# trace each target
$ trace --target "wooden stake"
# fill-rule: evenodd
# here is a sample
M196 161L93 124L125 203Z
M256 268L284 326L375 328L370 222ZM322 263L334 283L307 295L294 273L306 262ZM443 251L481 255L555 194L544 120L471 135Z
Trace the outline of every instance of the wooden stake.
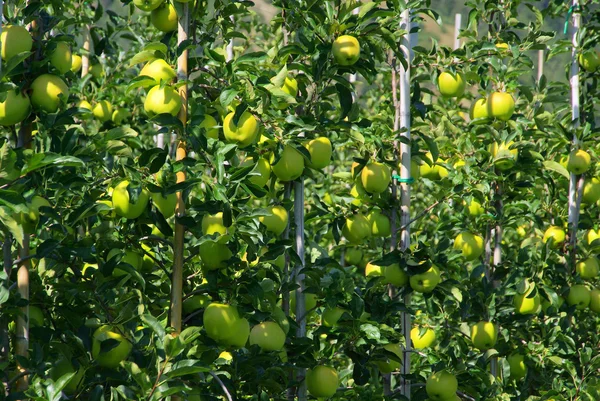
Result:
M84 51L82 55L82 60L81 77L83 78L88 74L90 65L89 53L91 50L91 37L89 24L83 27L83 47Z
M538 50L538 57L537 76L537 81L539 82L544 72L544 63L545 51L543 50Z

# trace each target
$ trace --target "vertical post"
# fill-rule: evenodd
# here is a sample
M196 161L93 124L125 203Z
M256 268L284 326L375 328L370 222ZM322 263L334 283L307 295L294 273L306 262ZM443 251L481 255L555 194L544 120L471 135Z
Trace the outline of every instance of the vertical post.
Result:
M349 82L353 83L356 82L357 78L357 74L356 73L352 73L349 78ZM355 7L352 12L354 15L358 15L360 10L360 7ZM355 91L352 91L353 102L354 101L356 100L356 95Z
M405 68L400 64L399 84L400 90L400 101L396 110L399 120L399 128L404 131L400 135L407 140L400 143L400 155L401 159L400 174L402 181L400 185L401 213L401 226L405 227L400 233L400 247L403 251L409 248L410 242L410 228L408 224L410 220L410 188L408 181L411 177L410 124L410 76L411 54L411 31L410 8L402 11L400 28L408 33L402 39L400 47L409 68ZM410 373L410 354L412 350L410 335L411 327L411 318L410 313L403 312L401 317L403 333L406 345L403 351L403 358L401 376L401 394L410 400L411 392L411 384L406 378ZM410 305L410 296L405 296L405 305Z
M537 81L539 82L544 72L544 64L545 52L542 48L542 50L538 50L538 57L537 76Z
M84 51L82 55L82 60L81 77L83 78L88 74L90 65L89 53L91 50L91 40L90 29L89 25L85 25L83 31L83 47Z
M294 211L295 229L296 251L302 263L296 266L294 274L296 283L299 287L296 291L296 318L298 326L296 333L297 337L306 337L306 325L307 311L305 306L304 283L304 274L300 272L304 267L305 263L304 232L304 180L301 176L294 184ZM297 394L298 401L306 401L307 397L307 388L305 379L306 369L299 369L297 378L299 383Z
M455 20L454 41L454 49L458 49L461 45L459 36L461 27L462 20L462 16L460 13L456 13L455 16Z
M233 48L234 42L233 37L229 42L226 48L226 60L227 62L232 61L234 57L234 53ZM233 16L230 17L232 23L234 24L235 22L235 20Z
M573 127L575 131L579 127L580 109L580 91L579 66L577 58L578 46L578 33L581 21L581 16L579 10L579 0L573 0L572 5L572 19L573 24L572 35L572 56L570 72L571 102ZM566 263L570 265L573 270L576 256L576 235L579 217L579 203L577 197L577 176L571 172L569 184L569 203L568 216L570 261ZM572 143L574 148L579 145L579 139L574 133Z
M8 361L9 351L8 322L6 315L0 312L0 364ZM12 239L10 235L6 233L2 247L3 253L3 261L4 265L3 268L4 274L8 277L10 277L12 264L13 264L12 255ZM8 371L4 371L0 380L4 388L8 393ZM9 285L8 280L6 285ZM5 396L8 396L6 392Z

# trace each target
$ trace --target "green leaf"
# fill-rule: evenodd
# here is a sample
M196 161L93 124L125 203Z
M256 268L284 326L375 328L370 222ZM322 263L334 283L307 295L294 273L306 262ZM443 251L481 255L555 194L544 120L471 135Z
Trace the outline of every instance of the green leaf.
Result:
M26 163L21 173L22 175L51 166L70 167L84 167L85 163L79 158L72 156L66 156L50 153L42 154L37 154Z
M569 180L570 176L570 175L568 171L565 167L558 163L554 161L550 160L547 160L543 162L544 167L549 170L560 174Z
M158 321L155 317L150 314L144 314L140 316L140 318L149 328L151 328L158 337L163 338L165 335L165 329L163 326L163 324Z
M254 52L245 54L236 59L234 63L239 64L248 62L250 63L254 63L265 60L268 56L266 52L261 51L257 51L259 52Z

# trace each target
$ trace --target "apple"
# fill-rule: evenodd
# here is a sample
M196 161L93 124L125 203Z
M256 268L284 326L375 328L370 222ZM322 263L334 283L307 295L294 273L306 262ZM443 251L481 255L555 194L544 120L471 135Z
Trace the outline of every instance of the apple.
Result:
M116 108L112 114L111 119L115 125L121 125L125 119L127 119L130 115L130 113L128 109L124 108Z
M281 235L285 230L287 226L288 222L288 213L286 209L281 206L277 205L275 206L271 206L267 208L269 215L265 216L260 216L259 221L266 226L267 230L274 233L277 236Z
M332 145L330 141L327 137L320 137L309 141L305 146L308 151L311 157L311 161L306 164L310 167L317 169L322 169L329 165L331 161L332 151Z
M221 244L214 241L209 240L202 243L199 247L199 255L202 261L203 267L209 270L213 270L220 269L226 267L225 262L230 259L233 255L231 251L225 244Z
M255 175L249 176L248 180L253 184L261 188L265 186L269 180L271 175L271 166L268 160L262 157L255 163L253 158L249 157L239 166L244 167L255 166L255 168L250 172L254 173L258 173L260 175Z
M524 293L518 293L514 296L513 300L513 304L515 308L516 313L525 315L530 314L536 314L540 312L541 306L541 301L539 293L537 293L531 298L531 294L535 289L535 285L529 285Z
M342 35L333 42L332 49L333 54L334 58L339 65L345 66L349 66L355 64L359 60L360 56L360 46L359 42L355 37L348 35Z
M96 330L93 335L92 354L93 359L102 367L111 368L116 368L124 360L128 357L132 349L132 344L121 334L112 327L107 325L103 325ZM112 343L116 341L117 345L109 350L103 350L102 343L109 341Z
M81 100L77 105L77 107L81 109L85 109L89 111L90 112L92 112L92 105L86 100Z
M371 228L371 234L375 237L383 238L391 236L391 224L389 218L381 213L381 210L377 209L373 209L366 217L368 221Z
M591 291L584 285L574 285L570 287L569 292L567 298L567 304L571 306L576 306L576 309L582 310L589 306L591 302Z
M437 267L432 265L430 269L423 273L418 274L410 276L409 282L412 289L417 292L424 293L431 293L441 280L440 273Z
M305 310L307 313L316 310L318 298L316 294L304 292L305 302ZM291 313L295 313L296 307L296 291L291 291L290 296L290 309Z
M275 158L274 153L270 159L272 170L275 175L280 181L285 182L293 181L300 177L304 169L304 158L300 152L290 145L285 145L278 161L274 165Z
M250 326L248 320L244 318L241 318L234 322L232 332L230 336L220 341L223 344L232 346L236 348L241 348L245 346L248 341L250 334Z
M521 379L526 376L527 372L527 366L525 365L524 356L518 353L514 353L506 358L510 368L510 378L517 380Z
M154 79L154 84L150 86L160 85L161 83L165 83L169 84L176 78L176 74L172 67L163 59L154 59L148 62L147 62L140 72L139 76L146 76Z
M135 219L142 215L146 208L149 200L149 194L147 190L142 188L140 192L138 187L138 197L136 201L132 203L129 192L130 181L124 180L119 183L114 189L112 195L112 202L115 213L119 216L129 219Z
M488 115L494 118L496 118L502 121L508 121L512 116L514 112L515 106L515 102L513 98L509 93L503 92L494 92L489 95L487 101L488 111Z
M511 148L515 141L511 141L507 143L503 142L499 144L495 142L489 145L489 150L494 160L494 164L498 170L502 171L506 171L513 167L516 162L518 158L518 148Z
M363 251L357 248L346 248L344 254L344 260L347 266L348 265L357 265L362 262L363 258Z
M385 374L393 372L400 368L400 362L389 358L384 361L380 360L376 361L376 365L378 366L380 372ZM384 345L383 347L385 350L394 354L400 358L402 358L402 348L400 344L389 343Z
M178 92L169 86L160 87L160 85L155 85L148 93L144 102L144 109L149 116L152 116L165 113L170 114L173 116L177 116L182 106L181 97Z
M216 233L220 235L224 235L227 234L227 228L223 222L223 212L219 212L215 214L205 214L202 219L202 229L203 235L212 235Z
M322 315L322 324L327 327L332 327L336 326L339 320L346 311L345 309L338 307L334 307L332 308L325 308Z
M467 207L468 213L471 217L476 217L482 215L485 211L485 210L481 204L475 198L471 198L471 200L467 203Z
M72 53L71 68L70 68L73 73L76 73L80 71L82 66L82 57L79 55Z
M432 401L448 401L454 397L458 388L458 383L456 377L452 374L445 370L435 372L430 375L426 382L426 393Z
M582 198L583 203L590 205L596 203L600 198L600 179L594 177L592 178L586 178L583 189Z
M76 392L79 385L82 381L85 372L83 369L75 370L71 362L65 358L61 358L53 364L48 373L48 374L53 381L56 382L62 377L69 374L76 373L67 383L63 390L67 394L72 394Z
M229 338L234 334L235 324L240 318L236 307L230 305L219 303L212 303L207 306L203 316L203 324L208 336L219 343Z
M545 232L543 238L543 243L550 241L550 248L555 249L559 248L566 239L566 235L565 231L561 228L557 226L550 226Z
M589 306L591 311L598 313L600 313L600 290L599 290L595 288L590 291L590 302Z
M113 109L111 103L106 100L102 100L96 104L92 110L93 115L101 122L103 123L108 121L112 119Z
M589 154L585 151L581 149L577 149L579 150L574 150L569 154L567 166L567 170L571 173L578 175L582 174L588 171L590 167L591 163L591 158Z
M471 339L473 343L474 347L482 351L486 351L494 347L497 341L497 329L493 323L485 321L481 321L471 327Z
M384 275L385 268L386 267L377 265L371 262L369 262L365 267L365 276L368 277L379 277Z
M255 141L260 130L257 119L249 112L245 111L240 117L237 125L234 124L233 117L235 116L235 112L228 113L223 122L223 130L225 138L229 143L237 143L242 148L247 147Z
M53 113L57 111L61 103L66 101L69 95L69 91L68 87L60 77L50 74L43 74L36 78L31 85L31 102L34 107L42 110L48 113Z
M508 44L504 42L500 42L495 45L497 49L505 50L509 49L509 45Z
M143 244L142 242L141 247L144 251L142 257L143 261L142 262L142 270L145 271L152 271L155 265L155 259L152 258L157 256L151 246L144 243Z
M165 0L134 0L133 2L135 6L139 8L140 10L148 12L156 9L165 2L163 1Z
M596 257L593 256L581 261L576 264L576 270L580 277L584 279L591 279L597 277L599 273L600 267L598 260Z
M72 66L72 55L70 47L66 42L61 42L57 43L55 48L50 55L50 62L53 67L57 69L60 74L64 74L70 70Z
M250 338L249 340L251 345L258 345L262 350L269 351L278 351L282 349L285 343L286 335L278 323L274 322L263 322L253 327L250 333Z
M150 193L153 203L163 216L166 220L167 219L174 215L178 201L176 193L167 194L166 196L161 193Z
M308 392L313 396L319 398L321 397L328 398L334 395L337 390L339 382L337 371L331 367L322 365L318 365L312 369L307 370L306 379Z
M407 284L409 280L408 275L400 268L399 264L396 263L391 265L386 266L383 272L384 278L384 284L390 284L396 287L401 287Z
M487 97L482 97L473 102L470 111L470 120L481 119L488 119L489 117L487 102Z
M27 202L28 210L30 210L26 213L21 213L14 217L23 227L25 233L30 234L34 232L39 222L40 213L39 211L40 207L51 207L51 204L45 198L36 195L32 197L30 201Z
M117 255L123 253L120 263L125 263L131 265L136 271L141 271L143 264L143 260L142 255L134 251L128 250L123 251L123 250L116 248L112 248L107 255L107 261L111 259ZM112 275L115 277L119 277L124 276L128 274L125 270L119 269L117 265L113 271Z
M298 93L298 83L296 79L289 76L285 78L284 83L281 89L286 93L291 96L296 97Z
M360 206L364 203L369 203L371 200L370 196L364 188L361 181L360 177L355 179L353 187L351 189L350 194L355 198L351 202L353 205Z
M582 68L588 72L595 72L600 65L600 52L596 51L592 49L589 49L579 54L578 61Z
M448 176L448 172L446 168L437 163L443 163L446 161L438 158L434 163L432 153L427 151L426 156L433 164L431 166L426 163L421 164L419 168L419 174L421 177L430 179L435 181L440 180Z
M342 233L345 238L351 243L356 244L363 242L363 240L371 235L371 227L366 217L362 213L358 213L352 216L347 217L344 225L342 229Z
M209 138L215 139L219 139L219 132L218 123L216 119L212 116L206 113L201 123L197 126L205 129L205 135Z
M484 241L482 237L465 231L459 234L455 239L453 248L457 250L461 250L463 257L468 261L472 261L478 259L484 251Z
M20 26L7 24L2 27L2 32L0 36L1 48L1 56L4 61L7 61L18 54L25 52L29 52L32 50L33 40L29 32L26 28Z
M272 311L271 314L273 318L279 325L283 331L286 335L289 331L290 327L290 324L287 316L283 310L279 307L278 306L274 306Z
M599 239L600 239L600 230L590 229L584 234L584 239L588 245L592 245L593 242Z
M391 179L391 174L390 169L387 165L377 162L373 162L366 165L361 172L361 181L365 190L369 193L382 193L388 189Z
M102 64L96 63L95 64L91 64L88 69L88 73L95 79L98 80L102 77L104 76L104 72Z
M175 8L172 4L168 3L164 3L155 9L151 13L151 22L154 27L160 31L165 32L171 32L177 30L178 26L178 16Z
M10 126L22 122L29 115L31 106L30 100L26 93L10 89L5 93L6 95L5 101L0 101L0 126Z
M416 349L423 349L428 348L433 345L436 339L435 331L429 328L425 328L422 332L422 329L418 327L411 328L410 336L413 348Z
M182 309L185 314L190 314L200 309L204 309L210 304L211 300L209 296L201 294L197 294L185 299L182 304Z
M462 96L465 90L465 79L463 73L458 73L442 72L438 77L437 81L439 90L442 96L447 97L458 97Z

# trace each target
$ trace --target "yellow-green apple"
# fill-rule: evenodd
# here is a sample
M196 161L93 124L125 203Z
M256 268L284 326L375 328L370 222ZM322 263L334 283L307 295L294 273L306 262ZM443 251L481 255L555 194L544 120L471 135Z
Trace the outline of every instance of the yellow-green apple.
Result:
M535 285L530 285L526 288L524 293L518 293L514 296L513 300L513 304L515 308L516 313L523 314L535 314L539 312L541 308L541 300L538 292L535 293L535 295L531 296L532 293L535 289Z
M201 128L205 128L205 135L209 138L215 139L219 139L219 132L218 123L216 119L212 115L206 114L203 119L199 126Z
M207 306L203 316L203 324L208 336L214 340L219 342L225 340L233 335L235 324L240 318L239 314L235 306L219 303L212 303Z
M286 93L291 96L296 97L298 93L298 83L296 79L289 76L285 78L284 83L281 89Z
M178 22L178 16L175 8L172 4L168 3L164 3L155 9L151 13L151 22L154 27L159 30L163 32L171 32L177 30Z
M278 323L274 322L263 322L253 327L250 333L250 338L249 340L251 345L257 345L262 349L266 351L278 351L282 349L285 343L286 335Z
M367 193L362 184L360 177L354 180L354 184L349 194L355 198L351 202L353 205L360 206L364 203L369 203L371 199L369 194Z
M556 226L550 226L545 232L543 238L543 243L546 243L550 241L550 247L554 249L558 248L562 245L566 238L566 234L564 230L560 227Z
M526 376L527 372L527 367L524 359L524 355L517 353L513 353L506 358L510 368L510 377L513 379L518 380Z
M590 205L596 203L600 198L600 179L594 177L592 178L586 178L583 189L582 198L583 203Z
M363 251L357 248L346 248L344 254L344 260L347 265L357 265L362 262L363 256Z
M400 362L389 358L384 361L380 360L376 361L376 365L378 366L380 372L385 374L393 372L400 368ZM398 344L390 343L384 345L383 349L396 355L398 358L402 358L402 347Z
M102 77L104 76L104 72L103 67L100 63L95 63L90 65L88 69L88 73L95 79L98 80Z
M71 71L74 73L75 73L79 72L82 66L82 58L81 56L74 53L72 53L71 67Z
M423 273L412 275L409 280L410 285L413 290L417 292L424 293L428 293L432 292L439 283L441 279L439 270L436 266L432 265L430 269Z
M342 234L350 243L357 244L361 243L363 240L371 235L371 228L369 222L365 216L361 213L357 213L357 214L347 217L344 225L342 229Z
M154 86L158 85L162 83L170 83L176 78L176 74L172 67L163 59L154 59L148 62L147 62L140 72L139 76L146 76L154 79L154 83L149 86Z
M248 341L250 334L250 326L248 320L244 318L241 318L234 322L232 332L230 336L220 341L223 344L232 346L236 348L241 348L245 346Z
M113 111L112 104L106 100L101 100L95 104L92 110L94 117L103 123L110 120L112 117Z
M439 90L442 96L447 97L460 97L464 93L465 87L465 80L464 75L460 73L442 72L438 77L437 81Z
M427 151L426 156L432 163L431 166L424 162L420 165L419 170L419 175L424 178L427 178L431 180L440 180L448 176L448 172L446 168L438 164L446 161L438 158L434 163L432 153Z
M64 358L60 358L58 361L54 362L48 373L51 379L56 382L62 377L66 375L74 373L73 377L69 380L63 390L67 394L72 394L76 392L79 385L82 381L85 372L83 369L75 370L71 362Z
M29 32L26 28L20 26L7 24L2 27L2 32L0 36L1 48L1 56L4 61L7 61L16 55L25 52L30 52L33 45L33 40Z
M169 86L160 87L162 86L157 85L152 88L149 91L144 102L144 109L149 116L152 116L165 113L175 116L179 113L182 105L181 97L176 90Z
M423 328L415 327L411 329L410 336L413 348L416 349L424 349L429 347L433 345L436 339L436 335L433 329L427 328Z
M70 46L66 42L57 42L55 49L52 52L50 56L50 63L60 74L64 74L70 70L72 66L72 55Z
M487 97L482 97L473 102L470 111L470 116L471 120L480 119L488 119L489 117L487 102Z
M112 114L111 118L112 122L116 125L121 125L124 120L128 118L130 114L128 109L124 108L116 108Z
M317 305L318 298L316 294L304 292L305 304L305 311L307 312L314 311ZM295 312L296 308L296 291L292 291L290 294L290 310Z
M267 230L273 233L278 236L281 235L286 228L288 223L288 213L286 209L279 205L271 206L266 209L269 215L265 216L260 216L259 221L266 226Z
M90 112L92 112L92 105L86 100L81 100L77 105L77 107L81 109L85 109L89 111Z
M134 0L133 2L135 6L139 8L140 10L148 12L154 10L164 3L164 0Z
M25 232L29 234L33 233L39 222L39 217L40 213L39 211L40 207L51 207L50 202L46 199L38 195L32 197L30 201L27 202L28 212L24 213L22 212L15 216L16 221L21 224Z
M597 277L599 273L600 267L597 257L591 256L584 260L579 261L576 265L576 270L580 277L584 279L591 279Z
M337 323L346 310L337 306L332 308L325 308L322 315L322 324L327 327L333 327L337 325Z
M313 396L319 398L328 398L334 395L337 390L339 382L338 373L334 368L328 366L320 365L308 370L306 377L307 388L309 393Z
M287 316L285 313L279 306L275 305L272 310L271 314L273 318L279 325L283 331L286 335L289 331L290 327L290 324Z
M232 143L236 143L242 148L247 147L255 141L260 130L257 119L250 113L246 111L239 118L237 125L234 122L235 112L228 113L223 122L223 132L226 140Z
M504 92L494 92L489 95L487 100L488 114L491 117L496 118L502 121L508 121L512 116L514 112L515 107L515 103L513 98L511 94Z
M142 256L138 253L134 251L130 250L123 250L116 248L112 248L107 255L107 261L120 254L122 254L122 258L120 259L120 263L125 263L131 265L135 270L140 271L143 265L143 260ZM113 270L112 276L119 277L129 274L124 270L117 267Z
M497 341L497 330L496 326L492 323L487 321L481 321L471 326L471 339L474 347L482 351L485 351L494 347Z
M471 200L467 202L467 206L468 214L473 217L476 217L482 215L485 211L485 210L481 204L475 198L471 198Z
M330 164L331 160L332 152L332 145L330 141L327 137L320 137L309 141L304 145L308 151L310 155L311 159L307 164L307 165L316 169L322 169Z
M355 64L359 60L360 56L360 44L358 40L353 36L349 35L342 35L336 39L333 43L332 48L333 55L336 61L340 65L345 66L349 66Z
M53 113L57 111L61 103L66 101L69 95L69 91L68 87L60 77L50 74L44 74L37 77L31 84L31 102L34 107L42 110L48 113Z
M381 266L377 265L372 262L369 262L365 267L365 276L368 277L380 277L384 275L385 267L386 266Z
M183 311L186 315L194 312L200 309L204 309L210 304L211 300L209 296L202 294L196 294L192 296L185 299L182 304Z
M385 164L377 162L371 162L364 167L361 172L361 181L365 190L369 193L382 193L388 188L391 178L390 168Z
M383 272L384 278L384 283L393 285L397 287L401 287L407 284L409 280L408 275L400 268L399 264L396 263L391 265L386 266Z
M4 93L6 96L4 100L0 102L0 125L5 126L10 126L21 122L29 115L30 109L30 100L26 93L17 90L10 89ZM1 99L4 94L0 94Z
M159 192L157 193L151 193L150 195L153 201L153 203L163 216L167 219L174 215L177 204L177 194L175 193L164 195Z
M600 230L590 229L584 234L584 239L588 245L590 245L595 241L599 239L600 239Z
M226 267L225 262L233 256L232 252L225 244L221 244L214 241L209 240L202 243L199 247L199 255L202 261L202 266L209 270L213 270L220 269Z
M591 301L591 291L584 285L578 284L570 287L569 292L567 298L567 304L571 306L576 306L576 309L580 310L584 309L588 307Z
M391 224L389 218L381 213L381 210L377 209L373 209L366 217L370 225L371 229L371 234L375 237L389 237L391 234Z
M239 166L244 167L256 166L252 171L252 173L258 173L258 175L253 175L249 176L248 180L253 184L260 187L264 187L267 183L270 178L271 174L271 166L268 160L262 157L257 160L259 161L254 162L253 158L249 157Z
M590 155L586 151L582 149L578 149L570 152L568 159L567 166L567 170L572 173L578 175L582 174L588 171L590 167L591 163L591 159Z
M432 401L447 401L452 399L455 395L458 388L458 383L456 377L452 374L445 370L435 372L430 375L426 382L426 393Z
M100 366L108 368L116 368L124 360L129 356L133 345L120 333L115 329L107 325L105 325L98 328L93 334L92 353L92 357ZM104 342L108 345L103 345Z
M128 219L135 219L142 215L145 210L149 200L149 193L145 188L139 189L140 188L135 189L138 198L132 202L129 192L130 181L124 180L119 183L114 189L112 193L112 202L114 210L118 216L124 217Z
M600 51L596 51L593 49L589 49L579 54L578 60L582 68L588 72L595 72L600 65Z
M278 161L274 165L275 159L274 153L270 160L273 172L278 179L283 182L293 181L301 176L304 169L304 158L302 154L291 145L285 145Z
M595 288L590 291L590 302L589 306L590 308L593 312L600 313L600 290Z
M228 230L223 221L223 212L218 212L214 214L205 214L202 219L202 229L203 235L212 235L216 233L220 235L226 235Z
M155 262L156 254L150 245L146 244L147 243L142 243L141 246L143 253L142 270L147 272L152 271L155 265Z
M503 171L508 170L513 167L516 162L518 158L518 148L510 148L514 144L513 140L507 143L503 142L499 144L496 142L490 144L489 149L493 159L494 164L498 170Z
M484 242L482 237L465 231L459 234L455 239L453 247L457 250L461 250L463 257L468 261L475 260L480 257L483 252L484 248Z

